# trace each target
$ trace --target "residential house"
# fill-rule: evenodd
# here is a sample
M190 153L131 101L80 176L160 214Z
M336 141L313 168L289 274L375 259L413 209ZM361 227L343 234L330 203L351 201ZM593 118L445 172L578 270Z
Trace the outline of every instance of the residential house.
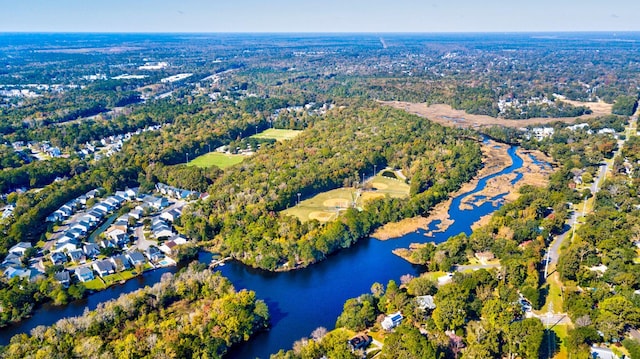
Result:
M348 340L348 344L351 350L353 351L361 349L365 349L370 345L372 341L372 337L368 335L364 334L360 334Z
M110 274L114 274L115 272L115 268L113 264L110 260L106 259L105 260L101 260L99 261L93 262L92 267L98 274L101 277L103 277Z
M400 324L403 318L402 314L399 311L386 316L385 317L381 323L381 325L383 329L388 331L394 328Z
M432 310L436 308L436 304L435 304L433 296L429 295L426 295L422 296L418 296L415 298L417 306L418 309L425 310Z
M161 226L153 230L153 234L156 239L165 238L169 238L173 236L174 234L172 230L169 227L165 225L166 226Z
M137 209L137 208L129 212L129 217L131 217L137 220L138 220L142 217L143 211L142 209Z
M54 252L50 254L50 259L54 266L55 265L64 265L67 261L67 256L60 252Z
M32 270L19 267L15 267L9 266L11 267L6 268L4 272L4 276L9 280L18 277L22 279L24 279L31 280L32 276Z
M164 254L157 248L159 247L151 246L147 249L146 254L147 258L151 261L158 261L164 258Z
M82 249L75 249L77 250L72 250L67 253L71 261L75 263L81 264L86 262L86 256Z
M56 247L55 252L69 252L77 250L77 242L72 239L66 242L60 243L58 243Z
M169 222L173 222L181 215L181 211L178 209L173 209L171 210L160 214L160 218L161 218Z
M168 239L174 242L178 245L186 244L188 240L184 236L180 235L176 235Z
M87 258L91 258L92 259L96 257L100 254L100 249L98 245L94 243L88 243L83 246L83 250Z
M169 203L167 198L163 197L147 196L144 197L143 201L156 210L160 210L163 208L167 207Z
M75 239L77 239L81 238L85 236L86 232L83 232L81 229L77 228L72 228L74 229L69 229L65 234Z
M105 236L109 239L113 240L117 243L121 243L125 242L126 237L127 233L119 228L115 228L112 226L105 232Z
M91 210L85 214L85 217L88 217L94 223L101 221L104 217L106 213L99 210L93 209Z
M112 239L105 239L100 242L100 246L104 248L118 248L118 245L116 241Z
M90 223L91 222L81 220L81 221L74 223L72 227L69 229L76 230L80 230L83 234L83 235L87 233L92 227Z
M104 201L102 201L94 206L93 209L101 212L105 215L115 209L113 206L108 203Z
M69 286L71 282L71 279L69 271L64 270L62 271L54 274L54 279L59 283L65 287Z
M7 267L11 266L20 267L22 266L22 257L18 255L13 253L9 253L5 258L3 262L2 263L2 267Z
M172 255L174 249L177 245L174 241L168 240L170 241L167 241L158 248L163 252L168 255Z
M146 260L143 254L137 251L131 251L126 254L126 255L130 262L133 266L142 265L146 262Z
M126 189L125 192L124 190L126 198L130 199L131 200L135 199L137 197L139 190L137 187L135 188Z
M128 228L128 215L125 215L120 217L109 227L112 228L116 228L120 229L125 232L127 232Z
M85 267L79 267L75 269L75 274L77 277L79 281L84 282L90 281L94 279L94 275L92 270L87 266L83 266Z
M22 257L28 249L32 247L32 244L28 242L20 242L10 248L8 252L19 256Z
M122 271L127 270L131 268L131 264L126 256L121 254L122 255L116 255L110 258L111 263L114 265L116 271Z

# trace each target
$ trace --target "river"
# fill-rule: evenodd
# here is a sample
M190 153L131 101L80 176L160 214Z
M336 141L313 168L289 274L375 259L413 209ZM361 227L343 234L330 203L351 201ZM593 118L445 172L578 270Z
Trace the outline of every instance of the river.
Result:
M456 221L443 233L435 233L434 237L425 237L423 231L414 232L397 239L381 241L372 238L363 240L351 248L343 250L324 261L305 269L291 272L273 273L249 268L237 262L228 262L219 270L239 289L251 289L268 304L271 316L271 329L256 336L247 343L233 349L229 354L228 358L265 358L281 349L290 349L294 341L309 335L317 327L333 328L345 300L370 291L372 284L376 282L385 284L392 279L398 282L402 275L409 274L416 276L424 271L424 267L413 265L391 253L392 249L408 247L412 243L432 242L440 243L452 236L462 232L470 234L472 224L485 215L498 209L491 201L503 197L499 196L471 210L460 210L459 206L462 199L483 189L490 178L513 172L522 167L523 161L516 153L516 147L511 147L508 152L514 162L511 166L495 174L482 178L474 189L454 198L448 216ZM85 308L93 309L101 302L146 285L151 285L159 280L163 273L177 271L176 267L161 269L147 273L122 285L115 286L64 307L44 306L35 312L34 316L15 325L1 330L0 344L6 344L12 335L27 332L38 325L49 325L64 317L81 315ZM207 263L211 261L211 253L201 252L200 261ZM521 179L519 174L514 181Z

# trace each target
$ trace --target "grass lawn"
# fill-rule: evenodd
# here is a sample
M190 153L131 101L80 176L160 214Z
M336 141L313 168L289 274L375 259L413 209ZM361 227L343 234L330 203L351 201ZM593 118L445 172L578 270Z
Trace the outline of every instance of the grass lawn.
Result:
M553 357L555 359L564 359L568 358L568 354L566 346L566 339L568 335L567 332L568 329L566 325L557 325L552 328L560 342L555 343L557 346L558 350ZM547 349L541 346L540 351L542 353Z
M400 180L396 180L381 176L377 176L367 180L364 192L352 187L336 189L320 193L310 198L301 201L299 205L294 206L283 211L284 215L290 215L298 217L302 221L307 221L311 219L316 219L322 222L326 222L336 219L339 213L344 210L353 206L354 202L356 207L363 207L369 200L388 196L395 198L403 198L409 196L409 185Z
M246 156L242 155L227 154L223 153L214 152L210 152L194 159L187 164L191 166L196 166L202 168L206 168L210 167L214 165L222 169L235 165L242 162Z
M90 281L84 282L85 289L97 291L105 289L107 287L103 281L100 278L96 278Z
M549 286L549 292L546 299L546 302L540 311L540 315L548 312L549 303L553 303L553 312L563 312L563 300L562 295L561 284L559 279L559 275L557 272L548 277L547 283Z
M121 272L116 273L112 275L107 276L103 278L107 286L109 286L115 283L117 283L123 280L128 280L134 277L133 272L136 270L135 269L129 270Z
M290 140L296 137L304 131L300 130L276 129L268 129L260 133L252 136L250 138L265 139L274 139L278 141Z

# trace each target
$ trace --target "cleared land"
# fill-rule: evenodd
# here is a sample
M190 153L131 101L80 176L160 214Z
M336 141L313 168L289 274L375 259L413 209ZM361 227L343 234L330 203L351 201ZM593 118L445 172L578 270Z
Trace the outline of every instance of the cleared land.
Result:
M587 103L571 101L566 101L576 105L583 105L592 109L593 114L574 117L552 118L534 118L523 120L511 120L492 117L490 116L469 114L462 110L455 110L450 105L440 104L428 105L425 103L415 103L396 101L379 101L384 105L404 110L410 113L427 118L437 123L447 126L453 127L474 128L498 125L508 127L523 127L536 124L543 124L557 122L573 123L578 119L586 119L596 117L605 114L610 114L610 105L598 103Z
M365 183L365 190L353 188L341 188L328 191L318 194L310 198L301 201L299 205L289 208L283 211L284 214L294 216L298 218L302 221L307 221L313 219L324 222L336 219L340 212L352 207L361 207L368 201L377 198L388 197L401 198L409 196L409 186L402 181L380 176L376 176Z
M200 156L194 159L187 164L190 166L196 166L202 168L206 168L210 167L214 165L222 169L229 167L242 162L246 156L242 155L221 153L215 152L211 152Z
M296 137L304 131L300 130L276 129L268 129L260 133L252 136L250 138L265 139L274 139L278 141L283 141L292 139Z

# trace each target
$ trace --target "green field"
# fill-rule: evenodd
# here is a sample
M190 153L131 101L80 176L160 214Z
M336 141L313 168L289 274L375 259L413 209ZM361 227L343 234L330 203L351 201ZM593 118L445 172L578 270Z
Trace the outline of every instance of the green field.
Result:
M251 138L264 139L273 139L279 141L289 140L294 138L304 131L298 130L276 129L268 129L258 134L251 136Z
M316 219L322 222L325 222L336 219L340 212L352 207L363 207L369 200L388 196L395 198L403 198L409 196L409 186L402 181L392 179L381 176L376 176L366 182L364 191L354 188L340 188L320 193L310 198L301 201L298 206L294 206L283 211L284 215L291 215L297 217L302 221L307 221L311 219Z
M187 164L190 166L196 166L202 168L206 168L210 167L214 165L222 169L235 165L242 162L246 156L242 155L221 153L217 152L211 152L200 156L194 159Z

